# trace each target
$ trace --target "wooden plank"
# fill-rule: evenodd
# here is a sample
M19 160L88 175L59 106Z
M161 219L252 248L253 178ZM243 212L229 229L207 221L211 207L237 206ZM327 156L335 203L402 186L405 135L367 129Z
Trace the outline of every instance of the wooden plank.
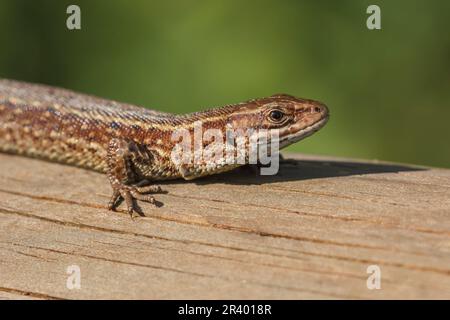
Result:
M289 160L283 163L278 176L257 176L244 169L191 182L177 181L162 184L169 193L157 196L164 204L161 208L140 204L147 216L132 220L124 211L113 213L104 209L111 192L106 176L89 171L0 153L0 298L67 299L133 298L154 299L248 299L362 298L375 299L450 298L450 170L301 155L289 155ZM371 265L379 266L381 273L381 290L367 289L367 268ZM81 289L67 289L67 268L74 265L81 269Z

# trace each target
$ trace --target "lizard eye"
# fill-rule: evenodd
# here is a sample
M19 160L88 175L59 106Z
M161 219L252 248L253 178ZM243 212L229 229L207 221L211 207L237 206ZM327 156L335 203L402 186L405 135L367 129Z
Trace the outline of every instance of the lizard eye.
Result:
M274 122L278 123L284 120L285 116L285 114L280 110L276 110L278 109L270 111L269 116L270 120Z

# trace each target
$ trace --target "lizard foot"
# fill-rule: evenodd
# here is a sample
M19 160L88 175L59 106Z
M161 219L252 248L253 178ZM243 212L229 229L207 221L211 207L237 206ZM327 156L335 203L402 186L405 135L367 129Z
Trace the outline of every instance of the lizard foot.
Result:
M153 196L146 193L161 193L162 191L161 187L156 185L147 186L141 187L135 186L121 185L118 186L113 188L113 193L110 201L108 205L108 210L114 210L118 205L117 203L120 198L124 200L127 207L127 211L133 218L133 214L136 210L136 212L141 213L139 208L135 205L135 200L139 200L157 205L157 202Z

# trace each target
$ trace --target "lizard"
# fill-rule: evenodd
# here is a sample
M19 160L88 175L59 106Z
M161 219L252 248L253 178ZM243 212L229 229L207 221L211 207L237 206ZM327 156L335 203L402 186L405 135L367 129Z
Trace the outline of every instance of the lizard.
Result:
M194 125L199 122L204 129L214 129L224 132L228 128L235 130L255 129L278 130L279 147L283 148L309 136L324 126L329 118L329 109L323 102L295 97L287 94L277 94L267 97L253 99L243 102L186 114L174 114L152 110L139 106L105 99L61 88L6 79L0 79L0 152L32 157L93 170L106 174L113 190L107 209L114 210L124 200L131 217L136 210L136 200L157 204L153 194L163 191L156 181L181 178L188 180L232 170L243 164L220 162L210 163L202 161L180 165L176 163L170 155L177 142L172 139L173 133L181 129L194 136ZM248 156L244 159L248 164Z

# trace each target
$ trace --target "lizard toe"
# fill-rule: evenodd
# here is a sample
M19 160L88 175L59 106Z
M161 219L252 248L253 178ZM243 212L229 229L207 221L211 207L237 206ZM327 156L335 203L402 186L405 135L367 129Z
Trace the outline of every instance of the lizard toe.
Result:
M114 210L117 204L117 202L121 195L120 196L120 191L116 189L117 190L114 190L111 198L108 204L108 210Z
M149 185L151 186L136 187L136 190L140 193L142 194L147 193L159 193L163 192L161 186L157 185Z
M155 204L156 201L154 197L150 195L142 194L142 193L135 189L133 189L132 191L131 189L131 194L133 197L133 198L141 201L148 202L154 204Z

